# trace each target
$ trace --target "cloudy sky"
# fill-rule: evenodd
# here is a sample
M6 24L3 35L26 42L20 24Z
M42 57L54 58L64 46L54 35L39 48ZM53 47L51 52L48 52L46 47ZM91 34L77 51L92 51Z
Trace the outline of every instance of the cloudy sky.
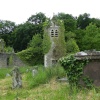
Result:
M100 18L100 0L0 0L0 19L3 20L9 20L15 22L17 24L24 23L30 16L39 12L43 12L47 17L52 17L54 12L56 15L58 12L62 12L66 13L71 14L74 16L78 16L79 14L88 13L92 16L90 17Z

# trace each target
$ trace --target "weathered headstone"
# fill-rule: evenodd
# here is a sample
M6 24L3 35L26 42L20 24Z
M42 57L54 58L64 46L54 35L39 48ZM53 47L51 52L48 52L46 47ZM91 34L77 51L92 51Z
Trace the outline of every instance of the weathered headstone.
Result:
M39 72L35 69L33 70L32 71L32 75L34 76Z
M15 67L12 71L12 78L13 76L12 80L12 82L13 80L12 85L13 90L14 88L18 88L22 87L22 78L18 67Z
M12 76L8 73L7 72L6 77Z

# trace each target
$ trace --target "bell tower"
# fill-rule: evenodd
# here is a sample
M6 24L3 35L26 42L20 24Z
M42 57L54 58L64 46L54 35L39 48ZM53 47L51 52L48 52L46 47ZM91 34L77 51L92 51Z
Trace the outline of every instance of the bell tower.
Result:
M57 59L55 55L56 53L56 49L55 44L56 46L55 42L55 38L56 40L59 36L59 26L58 26L52 21L51 20L51 24L49 28L47 29L48 31L47 30L49 37L50 35L51 47L48 53L44 55L44 65L45 67L52 66L56 64L58 59Z

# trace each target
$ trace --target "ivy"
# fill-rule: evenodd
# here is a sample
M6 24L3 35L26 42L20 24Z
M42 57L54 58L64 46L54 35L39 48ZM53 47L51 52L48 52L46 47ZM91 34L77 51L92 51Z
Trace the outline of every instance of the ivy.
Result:
M63 66L67 73L68 81L69 79L69 84L72 86L79 86L79 82L82 77L83 73L83 69L84 67L88 62L88 60L87 59L83 60L80 60L80 61L75 58L74 55L70 54L72 55L68 55L67 57L60 58L60 60L59 61L62 66Z
M48 53L51 47L51 44L50 37L47 32L44 32L42 45L43 47L43 52L44 54Z
M51 44L50 37L47 30L50 26L50 20L48 18L43 24L44 33L43 36L42 49L43 47L43 54L44 54L48 53L51 47Z
M83 81L87 88L89 88L89 89L93 87L93 80L88 77L90 76L84 76L83 79Z

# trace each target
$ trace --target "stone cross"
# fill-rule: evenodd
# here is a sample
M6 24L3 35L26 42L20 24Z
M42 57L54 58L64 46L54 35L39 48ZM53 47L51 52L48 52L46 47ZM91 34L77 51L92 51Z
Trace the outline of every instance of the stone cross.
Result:
M13 90L14 88L18 88L22 87L22 78L18 67L15 67L12 71L12 82L13 80L12 85Z

